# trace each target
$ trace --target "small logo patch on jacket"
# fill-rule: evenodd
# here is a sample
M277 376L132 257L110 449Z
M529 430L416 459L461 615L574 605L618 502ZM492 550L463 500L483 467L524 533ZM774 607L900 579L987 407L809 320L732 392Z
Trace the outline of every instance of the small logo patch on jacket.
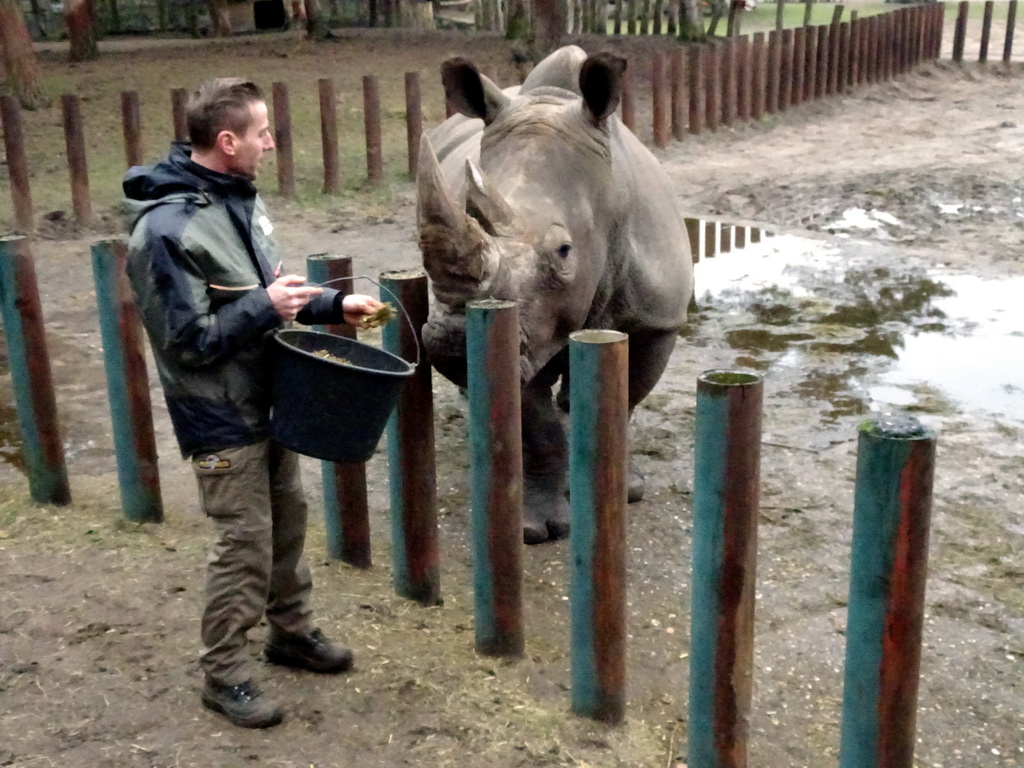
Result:
M196 466L200 469L208 470L223 469L227 469L231 467L230 460L221 458L215 454L210 454L196 460Z

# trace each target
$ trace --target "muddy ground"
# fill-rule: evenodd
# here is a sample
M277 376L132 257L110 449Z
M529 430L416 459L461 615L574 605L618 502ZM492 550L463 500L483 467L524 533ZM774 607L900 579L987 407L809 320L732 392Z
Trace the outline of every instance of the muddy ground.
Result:
M941 66L750 126L689 139L662 152L684 212L760 223L778 234L762 246L761 259L800 259L795 290L764 288L740 277L713 294L702 294L702 263L697 271L699 306L662 381L636 415L636 447L648 475L648 496L629 508L628 721L613 729L569 716L568 614L565 541L526 551L527 655L515 663L474 655L466 485L465 404L447 382L435 380L444 606L424 609L392 595L385 459L379 453L368 465L375 566L363 572L325 558L319 465L303 464L313 512L309 546L320 626L355 649L357 669L336 679L261 666L266 689L287 707L286 723L266 733L237 730L199 707L198 617L207 527L197 510L191 473L177 455L157 384L153 393L166 523L140 526L122 522L87 245L98 232L44 232L35 249L74 502L64 509L32 506L18 465L9 380L0 381L9 461L0 468L0 764L25 768L308 766L674 766L685 758L695 376L715 366L757 370L765 381L754 705L750 728L750 764L772 768L835 765L838 746L857 423L888 404L871 393L910 336L944 321L933 311L939 275L973 274L999 282L1024 277L1023 72ZM1024 439L1024 411L964 404L923 381L905 407L939 434L915 764L937 768L1021 765L1024 648ZM282 239L300 266L303 255L327 250L350 254L365 275L415 264L412 187L395 183L383 213L309 209L268 196ZM900 222L838 238L827 231L849 207L886 212ZM454 46L447 40L416 55L438 60ZM197 58L196 68L217 71L226 61ZM939 205L964 204L956 213L942 213ZM958 365L956 359L940 358L934 368ZM370 51L349 51L362 65ZM754 258L737 251L716 259ZM494 63L505 60L494 42Z

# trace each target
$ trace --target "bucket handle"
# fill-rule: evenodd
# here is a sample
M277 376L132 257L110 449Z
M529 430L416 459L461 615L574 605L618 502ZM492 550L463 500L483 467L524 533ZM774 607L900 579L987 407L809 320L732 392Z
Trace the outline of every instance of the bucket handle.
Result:
M398 307L405 318L412 332L413 338L416 339L416 358L415 367L418 368L421 361L420 353L421 341L409 314L394 293L379 282L368 276L362 275L357 275L353 276L345 276L331 279L320 283L312 284L317 287L321 287L345 280L352 280L363 279L368 280L373 283L382 291L386 292Z

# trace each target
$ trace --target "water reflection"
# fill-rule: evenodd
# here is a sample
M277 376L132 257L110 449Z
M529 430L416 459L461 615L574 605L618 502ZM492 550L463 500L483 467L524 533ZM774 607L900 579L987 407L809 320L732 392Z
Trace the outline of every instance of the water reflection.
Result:
M762 371L786 372L796 395L829 403L822 413L829 420L893 406L935 413L949 410L948 399L968 408L1024 420L1024 328L1011 322L1012 311L1024 289L1024 278L988 280L973 276L949 274L917 264L896 251L847 241L825 241L783 236L748 248L701 261L696 266L696 310L685 336L713 343L716 338L736 352L735 365Z

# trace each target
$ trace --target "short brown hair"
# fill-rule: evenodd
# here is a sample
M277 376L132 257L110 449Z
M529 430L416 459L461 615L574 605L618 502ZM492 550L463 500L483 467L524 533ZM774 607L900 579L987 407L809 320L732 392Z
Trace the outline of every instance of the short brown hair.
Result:
M265 100L261 89L254 82L235 77L231 78L217 78L204 82L193 95L187 106L187 121L190 141L195 148L203 150L212 148L220 131L227 130L240 134L249 128L251 121L249 107L251 103Z

